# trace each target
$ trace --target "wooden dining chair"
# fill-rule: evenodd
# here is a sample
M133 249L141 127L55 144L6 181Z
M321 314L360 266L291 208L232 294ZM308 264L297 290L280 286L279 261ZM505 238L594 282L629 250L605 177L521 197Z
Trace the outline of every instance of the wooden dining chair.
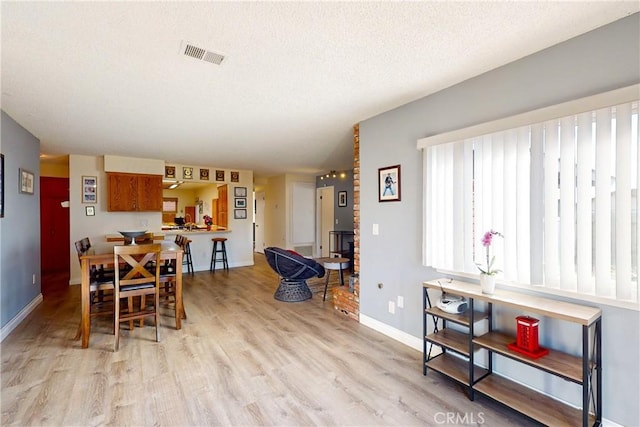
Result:
M89 303L90 318L98 316L113 316L114 312L113 298L114 282L114 274L113 269L101 267L98 269L94 268L90 273L90 282L89 286L90 304ZM81 257L87 250L91 248L90 238L86 237L74 243L77 252L79 264L81 264ZM80 339L81 335L81 320L80 322L74 340Z
M160 262L161 244L136 244L136 245L114 246L115 281L114 298L115 314L114 318L115 340L114 352L119 350L120 322L131 322L139 319L143 321L146 317L154 318L156 333L156 341L160 342L159 327L159 306L160 276ZM128 311L121 311L121 301L125 297L128 301ZM137 311L133 303L134 297L140 297L140 304ZM148 305L146 297L153 296L153 303ZM153 265L152 270L147 266Z
M160 298L163 306L175 310L177 302L176 299L176 282L177 278L176 259L168 260L161 266L160 279L161 283ZM176 235L174 242L184 250L184 245L187 240L184 236ZM183 309L182 318L187 319L186 311Z

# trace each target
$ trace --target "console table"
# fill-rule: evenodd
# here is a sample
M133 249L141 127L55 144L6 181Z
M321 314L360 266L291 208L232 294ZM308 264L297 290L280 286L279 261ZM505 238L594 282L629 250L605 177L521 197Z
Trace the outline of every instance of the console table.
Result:
M423 374L427 375L428 368L438 372L465 386L470 400L474 400L474 393L478 392L546 425L601 425L602 416L601 309L498 289L493 295L482 294L479 284L445 279L423 282ZM582 350L580 355L572 355L551 349L548 355L534 359L508 348L507 344L514 342L517 338L494 329L493 320L493 306L504 306L526 313L531 313L580 325L582 335ZM501 356L533 367L546 374L556 376L576 384L582 394L582 409L576 409L527 387L523 386L493 372L493 363ZM440 297L441 292L465 297L468 301L468 308L463 314L452 314L439 309L432 301L433 296ZM475 356L476 351L488 351L488 366L478 366ZM488 332L478 336L474 330L477 322L486 322ZM474 304L479 301L486 303L486 309L478 310ZM433 330L427 330L427 320L430 315L433 320ZM433 345L440 347L441 353L434 355ZM450 323L462 326L457 328L448 327Z

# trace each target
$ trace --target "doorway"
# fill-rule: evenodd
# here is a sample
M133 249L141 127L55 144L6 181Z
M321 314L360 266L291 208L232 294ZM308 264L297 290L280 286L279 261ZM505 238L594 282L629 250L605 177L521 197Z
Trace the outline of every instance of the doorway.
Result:
M254 223L254 252L264 253L264 248L265 244L264 239L264 222L265 194L263 191L255 193Z
M334 189L333 185L328 187L323 187L316 190L317 203L316 204L317 208L316 215L317 220L316 241L316 252L319 257L329 257L329 232L334 229Z
M69 198L69 178L40 177L40 204L41 250L41 265L42 285L41 290L44 296L68 288L70 273L70 220L68 204Z

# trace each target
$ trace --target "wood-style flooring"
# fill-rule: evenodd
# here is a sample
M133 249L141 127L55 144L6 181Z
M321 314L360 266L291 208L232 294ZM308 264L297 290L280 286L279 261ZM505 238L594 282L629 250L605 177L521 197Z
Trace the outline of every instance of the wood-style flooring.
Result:
M329 298L322 303L323 279L312 279L313 299L304 302L286 303L272 298L279 279L258 253L255 266L185 276L185 306L188 316L180 331L175 330L170 311L163 312L160 343L155 343L154 328L148 327L121 331L120 352L113 352L114 337L108 320L94 319L89 350L80 349L80 341L73 341L80 315L79 286L46 296L43 303L5 339L1 346L1 426L211 426L344 426L531 425L527 419L486 399L468 400L462 388L434 372L422 376L422 354L335 311Z

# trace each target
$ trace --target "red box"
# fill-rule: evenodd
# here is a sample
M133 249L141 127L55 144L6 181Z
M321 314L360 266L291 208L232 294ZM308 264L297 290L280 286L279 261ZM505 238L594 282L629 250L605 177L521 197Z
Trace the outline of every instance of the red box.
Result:
M543 356L549 353L549 350L544 348L539 347L538 334L538 330L539 320L528 316L516 316L517 328L516 342L507 344L507 347L511 350L535 359Z
M538 330L539 320L528 316L516 316L517 327L516 345L520 348L532 352L537 351L539 347L538 334Z

